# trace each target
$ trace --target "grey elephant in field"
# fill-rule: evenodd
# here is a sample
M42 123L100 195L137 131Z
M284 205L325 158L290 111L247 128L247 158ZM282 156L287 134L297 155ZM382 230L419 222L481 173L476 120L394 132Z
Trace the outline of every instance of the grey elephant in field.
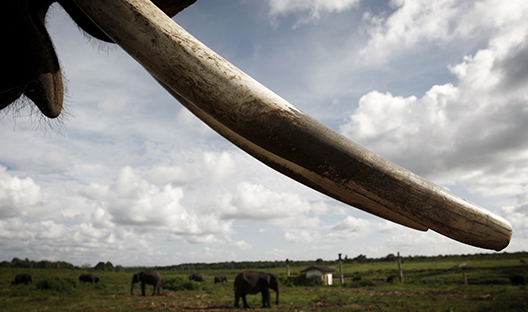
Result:
M192 274L189 276L189 280L192 280L198 282L203 282L205 281L205 277L203 275L199 274Z
M16 275L14 279L11 283L11 285L15 285L22 284L28 285L33 283L33 280L32 275L23 273L25 274L20 274Z
M237 275L234 282L235 302L234 306L239 308L239 299L242 298L244 304L244 308L249 308L246 298L246 294L256 294L261 292L262 296L262 307L271 307L270 292L269 288L275 290L276 294L276 304L279 305L279 285L278 276L270 273L253 271L245 271Z
M214 277L214 281L215 285L217 283L228 282L227 277L225 276L216 276Z
M83 274L79 276L79 281L85 283L96 283L100 282L100 278L92 274Z
M159 296L161 293L161 286L163 281L163 277L158 272L152 271L144 271L139 273L134 274L132 279L131 286L131 295L133 295L134 284L141 282L141 286L142 296L145 296L145 286L146 284L155 286L153 291L152 296L156 295L156 291Z

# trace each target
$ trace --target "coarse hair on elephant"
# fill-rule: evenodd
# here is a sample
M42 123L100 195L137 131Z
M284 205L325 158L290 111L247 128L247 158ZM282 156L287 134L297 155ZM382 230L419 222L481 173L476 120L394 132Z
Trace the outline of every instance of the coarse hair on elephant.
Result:
M45 17L50 6L55 2L59 3L82 30L89 35L105 42L113 42L78 6L74 0L0 0L0 35L3 47L0 62L0 109L3 109L24 95L32 101L44 115L50 118L58 117L62 110L63 106L64 89L60 64L52 42L45 26ZM168 15L173 16L195 2L197 0L153 0L151 1Z
M246 295L251 294L256 294L261 292L262 296L262 307L271 307L270 291L269 288L275 290L276 294L276 304L279 305L279 283L278 276L274 274L264 272L252 271L245 271L237 275L234 282L235 302L233 307L239 307L239 299L242 298L244 304L244 308L249 308L249 305L247 304Z
M214 281L215 285L217 283L228 282L228 280L226 276L216 276L214 277Z
M161 288L163 281L163 277L158 272L154 271L145 271L134 274L131 283L131 295L133 295L134 284L141 282L141 286L142 296L145 296L145 286L146 284L154 286L152 296L156 295L156 291L159 296L161 293Z
M16 275L14 279L11 283L11 285L15 285L22 284L28 285L33 283L33 279L32 275L24 273L22 274L20 274Z
M205 282L205 278L202 274L198 274L194 273L190 275L189 276L189 280L192 280L198 282Z
M90 283L96 283L100 282L100 278L92 274L83 274L79 276L79 281L85 283L89 282Z

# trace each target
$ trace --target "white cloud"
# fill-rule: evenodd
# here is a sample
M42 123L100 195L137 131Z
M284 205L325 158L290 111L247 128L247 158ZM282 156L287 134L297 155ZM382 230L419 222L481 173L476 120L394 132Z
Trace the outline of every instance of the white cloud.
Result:
M316 217L309 217L308 215L311 211L311 204L306 200L301 199L298 194L286 192L275 192L261 185L242 182L237 187L237 193L233 195L230 193L225 194L219 199L218 206L225 218L229 219L261 221L270 223L279 227L285 227L314 228L320 224L320 220Z
M6 167L0 166L0 219L18 217L37 218L49 215L58 210L59 205L55 200L51 199L47 200L46 196L42 192L40 186L35 183L33 179L29 178L20 178L12 175L8 172Z
M528 30L528 23L520 23L515 27L502 30L491 40L488 49L479 50L474 56L466 56L462 62L449 68L460 79L457 85L447 84L433 86L422 98L394 96L389 93L373 91L361 97L358 108L350 117L350 121L340 127L343 134L401 165L426 177L439 179L448 178L468 187L471 191L488 196L509 196L522 193L522 185L527 182L528 172L524 164L528 161L528 143L521 134L528 132L528 127L525 121L528 92L522 85L504 88L504 81L524 79L525 75L509 64L520 51L526 51Z
M352 240L359 237L366 236L372 231L369 221L362 219L355 218L351 216L347 216L344 220L333 226L329 234L324 237L325 240L332 241L348 240Z
M252 248L251 244L250 244L245 241L237 241L230 244L230 246L232 246L238 249L243 250L247 250Z
M315 231L299 230L294 230L292 231L286 231L284 235L284 238L287 242L294 243L311 244L319 242L321 240L322 236L319 232Z
M333 13L334 12L338 13L354 7L361 1L359 0L269 0L270 10L270 15L274 17L282 15L287 15L291 13L308 12L307 15L299 20L294 27L298 27L299 25L308 23L320 19L322 11L323 12Z
M500 28L515 27L526 15L528 4L522 1L508 2L494 0L480 1L444 0L435 1L421 0L394 0L389 3L397 10L387 17L366 13L363 20L371 26L367 29L370 39L365 48L360 51L361 62L384 62L389 58L393 57L404 51L408 51L429 45L442 46L454 40L465 40L469 42L477 42L496 32Z

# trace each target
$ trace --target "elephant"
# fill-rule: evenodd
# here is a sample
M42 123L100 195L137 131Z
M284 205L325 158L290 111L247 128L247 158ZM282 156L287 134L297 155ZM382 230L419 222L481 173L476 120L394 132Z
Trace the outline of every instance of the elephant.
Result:
M139 273L134 274L132 279L131 286L131 295L133 295L134 284L141 282L141 286L142 296L145 296L145 286L146 284L155 286L152 295L153 296L157 293L159 296L161 292L161 288L163 281L163 277L158 272L154 271L144 271Z
M11 285L15 285L22 284L28 285L33 283L33 280L32 275L23 273L25 274L20 274L16 275L14 279L11 283Z
M526 285L525 279L524 276L517 274L516 274L509 277L512 286L522 285Z
M49 35L45 27L45 19L48 9L53 2L58 2L84 32L97 39L107 42L113 42L79 7L74 0L41 0L37 1L25 0L1 0L0 5L0 27L2 42L2 46L10 48L4 48L0 60L0 109L3 109L23 95L30 99L47 118L57 118L63 109L63 97L64 90L61 71L58 58ZM173 16L194 3L197 0L152 0L156 5L168 15Z
M225 276L215 276L214 279L214 283L228 282L227 277Z
M90 283L96 283L100 282L100 278L91 274L83 274L79 276L79 281L85 283L89 282Z
M250 271L246 271L238 274L236 277L234 283L235 300L234 307L239 307L239 299L242 298L244 304L244 308L249 308L246 298L246 294L256 294L261 291L262 297L262 307L271 307L270 292L270 288L276 291L276 304L279 305L279 283L277 275L264 272Z
M194 114L225 138L268 166L311 188L347 204L396 223L421 231L432 230L453 239L473 246L500 251L509 245L513 229L508 221L397 165L368 150L312 118L257 82L208 48L189 34L169 17L192 5L197 0L137 0L133 5L124 0L2 0L0 4L0 28L3 48L0 69L0 109L7 107L23 94L35 104L44 116L54 119L61 114L63 103L63 88L60 66L49 35L45 29L46 12L52 3L58 2L87 34L107 42L115 42L140 63L165 89Z
M205 282L205 277L203 275L199 274L192 274L189 276L189 280L192 280L198 282Z

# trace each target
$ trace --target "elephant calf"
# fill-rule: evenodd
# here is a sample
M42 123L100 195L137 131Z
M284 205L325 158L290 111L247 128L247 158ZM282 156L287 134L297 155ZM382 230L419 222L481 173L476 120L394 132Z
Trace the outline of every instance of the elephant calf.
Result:
M88 283L86 282L92 283L96 283L100 282L100 278L91 274L83 274L79 276L79 281L83 282L84 283Z
M270 292L270 288L276 291L276 304L279 304L279 283L277 275L263 272L251 271L245 271L237 275L234 282L235 302L234 306L239 308L239 299L242 298L244 304L244 308L249 308L246 299L246 294L256 294L260 292L262 293L262 307L271 307Z
M216 276L214 277L214 281L215 285L217 283L228 282L227 277L225 276Z
M131 295L133 295L133 289L135 283L141 282L141 286L142 296L145 296L145 286L146 284L154 286L154 290L152 294L153 296L157 293L160 296L162 281L163 283L163 277L158 272L152 271L142 271L144 272L137 273L133 275L131 286Z
M16 275L14 280L11 283L11 285L15 285L22 284L28 285L33 283L33 279L31 275L29 274L20 274Z
M189 275L189 280L192 280L198 282L203 282L205 281L205 277L204 276L200 274L194 274L196 273Z

